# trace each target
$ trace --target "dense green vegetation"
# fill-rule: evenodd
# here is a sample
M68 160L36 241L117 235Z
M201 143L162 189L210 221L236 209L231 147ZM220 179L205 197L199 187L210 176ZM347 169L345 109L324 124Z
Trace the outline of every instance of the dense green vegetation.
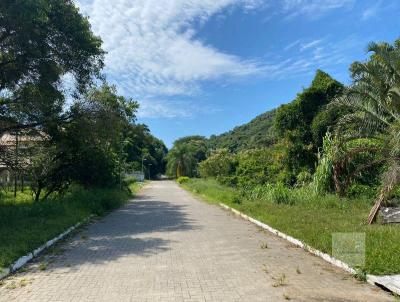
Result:
M75 186L69 190L67 194L54 196L42 202L34 202L29 194L25 193L19 193L16 200L11 193L2 193L0 203L0 267L8 267L12 262L43 244L66 230L66 229L87 218L91 215L102 215L122 205L138 190L139 186L136 182L129 185L130 190L119 190L118 188L92 189L85 189L79 186Z
M214 180L192 179L181 185L185 188L204 199L212 203L224 203L279 230L299 239L313 247L330 254L332 253L332 233L339 232L362 232L366 234L366 261L364 269L368 273L381 275L386 274L400 274L400 259L398 255L398 243L400 239L400 225L377 225L369 226L363 223L371 205L369 200L364 198L346 199L341 199L331 193L322 198L305 189L295 189L282 192L274 187L264 188L264 192L253 190L246 192L230 187L222 185ZM288 200L293 201L288 204Z
M213 150L218 149L227 149L231 152L236 152L246 150L248 149L261 148L271 145L275 142L275 133L273 125L273 120L277 110L273 110L264 113L258 116L248 123L237 127L230 131L219 135L212 135L208 141L208 147Z

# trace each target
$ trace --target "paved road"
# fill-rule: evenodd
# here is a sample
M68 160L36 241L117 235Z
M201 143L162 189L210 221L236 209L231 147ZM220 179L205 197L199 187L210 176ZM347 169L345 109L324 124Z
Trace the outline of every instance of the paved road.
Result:
M51 255L43 256L30 265L27 271L8 279L0 288L0 301L200 301L284 301L289 299L293 301L392 301L392 297L374 287L359 283L343 272L333 268L317 258L271 235L217 207L199 201L172 182L153 182L142 191L139 197L127 205L88 227L60 247ZM266 243L269 248L260 248Z

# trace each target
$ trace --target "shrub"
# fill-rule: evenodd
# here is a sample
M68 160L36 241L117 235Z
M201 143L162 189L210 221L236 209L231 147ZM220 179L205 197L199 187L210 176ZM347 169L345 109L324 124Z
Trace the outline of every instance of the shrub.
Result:
M376 195L376 187L372 187L368 185L356 184L354 184L350 186L347 192L347 196L352 197L361 197L374 198Z
M214 153L205 160L199 164L199 168L200 176L204 178L211 177L227 177L234 174L236 167L237 163L236 156L231 154L228 150L224 149L215 150Z
M123 181L124 185L128 187L133 184L137 182L136 178L132 176L126 176Z
M299 173L296 178L297 178L297 182L296 185L302 187L311 183L313 179L313 178L312 174L308 171L303 171Z
M190 178L186 176L182 176L178 178L177 181L179 184L183 184L189 181L190 179Z
M280 151L273 148L265 148L263 149L257 149L244 151L238 154L238 165L236 169L237 180L238 186L242 187L262 185L268 183L273 183L277 182L277 178L283 169L282 163L280 157Z
M238 182L238 178L235 174L234 176L217 176L215 179L220 183L228 186L233 187L237 186Z

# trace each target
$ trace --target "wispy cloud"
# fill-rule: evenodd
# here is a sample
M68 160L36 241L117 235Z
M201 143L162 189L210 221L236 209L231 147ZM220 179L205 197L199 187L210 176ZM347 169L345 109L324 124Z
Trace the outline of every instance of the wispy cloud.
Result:
M314 19L318 18L327 13L333 10L346 8L352 6L355 0L323 0L325 1L317 0L283 0L283 9L287 14L286 18L291 19L300 16L305 16L309 18Z
M170 119L175 118L180 118L189 119L194 117L200 114L208 114L216 112L220 110L218 108L203 104L201 105L195 103L191 101L179 101L148 99L144 99L140 101L140 110L137 115L142 118L166 118Z
M301 43L301 40L297 40L289 44L285 47L284 46L284 51L287 51L293 48Z
M373 18L379 18L383 15L389 11L395 10L399 10L398 5L397 7L398 2L394 1L395 2L385 1L387 2L380 0L371 5L366 7L361 13L361 20L363 21L367 21Z
M322 39L316 39L318 40L314 40L310 42L304 43L302 43L300 47L300 51L303 51L307 49L312 48L316 46L322 42L324 40Z
M337 41L330 41L327 37L310 41L312 42L298 40L285 47L293 50L289 53L280 53L280 55L270 56L266 58L267 63L265 67L266 71L266 77L274 80L294 78L300 76L305 76L314 73L316 69L322 69L328 72L335 72L338 66L348 65L352 62L352 58L351 54L353 49L362 49L366 42L355 36L351 36L347 38Z

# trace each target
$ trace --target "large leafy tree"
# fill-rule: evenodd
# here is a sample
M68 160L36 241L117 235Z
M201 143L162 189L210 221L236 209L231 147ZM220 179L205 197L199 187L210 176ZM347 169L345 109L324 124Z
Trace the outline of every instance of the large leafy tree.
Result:
M283 105L277 109L274 124L277 136L283 139L279 142L286 147L286 158L288 170L295 175L303 170L312 170L317 160L317 154L318 148L322 146L322 138L328 126L329 119L323 118L319 118L312 127L314 120L318 115L333 98L340 94L344 86L322 71L318 70L312 82L311 86L299 94L293 102ZM318 133L313 136L314 132Z
M387 169L383 176L379 195L368 219L369 223L373 222L382 203L389 198L393 190L400 182L400 39L392 45L385 43L371 43L367 49L372 53L367 62L356 62L352 64L351 71L354 82L334 104L339 107L345 106L351 112L340 118L337 128L337 136L346 141L363 138L369 138L379 142L378 147L374 147L378 157L385 162Z
M74 119L53 132L37 145L37 149L32 155L28 172L32 180L32 188L35 194L35 199L39 200L42 192L46 192L43 199L52 193L64 190L72 183L77 183L86 187L99 186L109 186L116 185L120 179L120 175L124 170L126 158L124 151L126 138L124 134L135 120L135 114L138 106L136 102L117 95L115 87L106 85L99 88L90 90L84 97L71 108L75 115Z
M68 115L62 114L64 97L61 80L63 76L68 74L75 83L76 93L83 93L95 74L98 75L103 65L103 57L104 53L101 48L101 40L92 34L89 21L82 16L72 0L2 0L0 4L0 132L17 130L41 126L70 119Z

